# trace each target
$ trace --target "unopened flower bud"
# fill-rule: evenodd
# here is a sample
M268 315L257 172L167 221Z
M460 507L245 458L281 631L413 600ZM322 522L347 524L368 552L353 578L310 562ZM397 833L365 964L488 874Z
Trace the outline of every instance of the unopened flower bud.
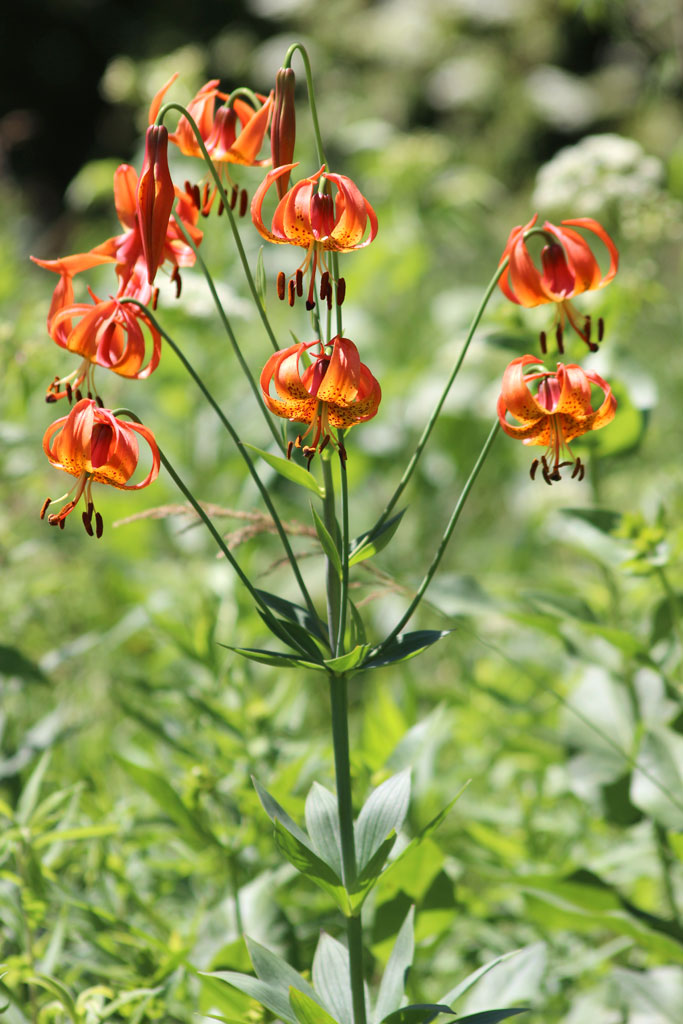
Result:
M295 74L292 67L282 68L277 72L276 79L273 120L271 127L271 152L273 169L292 162L296 136L294 95L295 91ZM289 183L289 173L277 178L276 185L280 200L287 191Z

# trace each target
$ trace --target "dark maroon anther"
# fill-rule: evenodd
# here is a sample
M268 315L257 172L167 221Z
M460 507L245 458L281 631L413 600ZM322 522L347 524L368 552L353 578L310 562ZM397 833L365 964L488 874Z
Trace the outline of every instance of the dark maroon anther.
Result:
M48 403L53 403L57 401L56 395L52 393L48 393L45 397L45 401Z
M66 519L62 518L61 519L55 520L55 524L58 524L60 529L64 530L65 526L65 520Z
M310 312L315 309L315 302L310 298L309 297L306 301L306 310Z
M101 515L98 511L95 515L96 528L95 532L98 539L102 538L103 532L103 520Z
M290 440L287 445L286 455L287 459L291 459L291 455L294 444L294 442Z
M92 392L88 388L87 395L88 400L92 401L93 397L93 396Z
M189 180L184 181L184 188L189 198L193 201L194 197L193 186Z
M332 310L332 289L328 286L326 297L326 301L328 310Z
M157 309L159 294L159 288L155 287L153 292L152 299L152 308L155 312Z
M345 297L346 291L346 283L344 278L340 277L337 282L336 289L336 302L338 306L342 305Z
M40 513L40 519L43 520L46 512L50 504L52 499L49 497L45 499L45 500L41 508Z
M230 209L234 210L237 202L239 189L237 185L233 185L229 201Z
M329 434L324 437L324 438L320 445L319 446L317 451L322 452L328 444L330 440L330 436Z
M203 191L201 208L201 212L204 217L207 217L210 211L211 205L209 201L210 194L210 190L208 182L204 186Z
M100 408L106 408L102 399L99 395L95 395L95 400L97 404Z
M539 335L540 346L542 354L547 354L547 337L546 333L543 329Z
M83 524L87 534L92 537L94 533L91 520L92 520L92 511L89 506L88 510L82 513L82 518Z
M556 338L558 350L559 354L564 354L563 341L563 325L558 323L556 327Z
M193 187L192 192L193 200L195 207L199 210L201 203L201 195L199 185L195 184Z
M83 397L82 393L78 387L74 392L77 403L81 401Z
M293 307L295 302L295 284L293 279L288 280L288 302L291 308Z
M303 293L303 272L300 267L296 272L296 291L298 297L302 297Z
M282 271L280 271L277 276L277 295L280 300L284 300L285 296L285 290L286 284L285 273Z
M223 199L221 198L219 202L219 204L217 214L220 217L223 213L225 209L225 205Z
M247 210L248 202L248 192L243 188L240 192L239 209L239 215L242 219L245 215Z
M175 266L170 278L171 281L175 283L176 289L176 300L180 297L181 292L182 284L179 267Z
M601 316L598 320L598 341L601 342L604 336L604 321Z
M325 271L321 277L319 294L321 300L325 300L327 298L328 292L330 289L329 278L330 276L328 271Z
M347 461L347 453L343 443L339 440L338 445L339 454L341 462L344 463Z
M539 459L534 459L531 464L530 471L530 476L533 481L536 475L537 470L539 465Z
M589 347L591 347L592 320L590 315L586 315L584 319L584 324L585 340Z
M67 382L65 386L66 396L68 400L69 404L72 404L73 392L71 385Z
M582 462L581 464L580 471L578 477L579 481L583 480L585 475L585 467Z

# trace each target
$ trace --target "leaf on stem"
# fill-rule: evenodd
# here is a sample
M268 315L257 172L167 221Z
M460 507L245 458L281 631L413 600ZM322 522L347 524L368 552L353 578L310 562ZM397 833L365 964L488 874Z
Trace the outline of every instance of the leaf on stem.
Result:
M404 509L386 521L379 527L375 527L353 540L350 545L349 564L350 566L373 556L387 546L397 530L406 509Z
M342 567L340 554L333 538L316 510L311 506L312 513L317 534L324 552L337 574L340 581L342 577Z
M344 945L325 932L322 932L315 953L312 966L312 978L315 989L334 1013L341 1024L354 1024L352 995L348 980L350 967L348 950Z
M319 485L311 472L298 464L288 459L274 455L248 443L242 442L244 446L255 452L277 472L288 480L313 492L318 498L324 498L324 489Z
M336 1020L313 999L293 987L290 989L289 1002L296 1015L299 1024L339 1024Z
M415 656L444 637L449 635L453 630L421 630L412 632L400 634L392 639L389 643L378 648L375 653L370 655L364 663L364 668L378 668L394 663L407 660Z
M308 832L314 850L328 866L332 868L338 877L342 879L341 840L337 801L334 795L319 783L314 782L307 797L305 807L305 819Z
M298 666L319 671L327 671L322 663L315 663L284 652L278 652L262 649L242 648L224 644L219 645L250 660L271 666L288 667L294 667Z
M327 659L324 662L325 667L330 671L336 674L344 674L350 672L364 664L365 657L371 649L371 645L367 644L359 644L350 651L335 658Z
M391 833L399 830L407 814L410 795L410 769L405 769L387 780L374 790L361 809L355 828L355 841L358 869L361 873L373 856Z
M255 593L265 604L283 618L290 622L294 622L306 629L311 635L327 643L327 637L324 625L319 618L314 616L305 608L277 595L256 588Z
M430 1004L411 1004L395 1011L387 1015L379 1024L429 1024L438 1015L444 1013L453 1013L449 1006L438 1004ZM453 1022L453 1024L459 1024L459 1022Z
M373 1019L378 1024L401 1007L405 994L406 979L414 958L414 905L409 911L399 931L381 981Z

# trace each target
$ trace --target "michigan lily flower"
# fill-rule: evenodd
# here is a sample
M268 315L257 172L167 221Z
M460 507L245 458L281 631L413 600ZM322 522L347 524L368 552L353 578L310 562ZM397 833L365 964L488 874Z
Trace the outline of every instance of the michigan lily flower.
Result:
M590 431L602 428L614 418L617 403L608 384L595 371L584 371L579 365L558 363L556 372L546 370L534 355L524 355L513 360L506 368L497 405L497 411L502 429L511 437L521 440L526 445L547 447L541 459L534 459L531 468L532 480L540 463L543 477L548 484L561 478L560 469L566 466L573 466L572 477L583 479L585 468L580 458L574 456L569 446L570 441ZM604 397L597 409L593 407L592 388L600 389ZM520 425L507 421L508 412Z
M66 378L56 378L47 390L47 401L54 401L66 396L70 401L73 391L78 396L78 388L85 381L89 392L96 393L93 378L94 366L100 366L127 378L143 379L149 376L158 365L161 352L161 336L142 308L135 303L121 301L119 297L101 300L91 292L93 303L72 303L61 308L52 317L49 323L51 337L61 347L82 357L80 367ZM151 353L145 365L147 342L146 331L151 343Z
M118 294L134 297L145 303L150 302L153 292L147 278L143 240L137 209L138 175L133 167L122 163L114 173L114 201L117 214L123 228L122 233L107 240L88 252L52 260L41 260L31 256L34 263L61 276L54 292L48 320L48 332L55 312L73 302L73 277L95 266L107 263L114 263L119 282ZM180 284L179 268L192 265L195 260L195 252L185 239L178 223L178 219L197 247L200 243L204 234L196 227L199 213L183 190L173 188L177 199L176 214L168 219L163 239L157 228L156 244L161 248L160 263L168 263L172 268L171 277L179 291ZM145 274L140 272L144 266Z
M325 253L331 251L346 253L369 245L377 235L378 224L375 212L353 181L346 176L327 172L324 165L313 176L301 180L291 188L277 204L270 230L263 224L262 213L263 200L273 183L296 167L295 163L274 168L268 173L254 195L251 206L251 214L255 227L264 238L274 243L300 246L307 250L304 260L289 283L289 301L293 305L295 277L297 294L302 294L302 275L311 267L310 285L306 304L308 309L314 308L314 291L317 268L321 263L325 273L329 274ZM284 299L284 273L278 280L278 294ZM337 188L336 198L323 189L328 183ZM328 285L321 282L321 298L326 298ZM338 292L337 301L341 300Z
M531 307L550 302L556 303L555 329L559 348L561 353L564 328L567 321L593 352L598 348L593 338L591 317L578 313L570 300L585 291L603 288L614 278L618 268L618 252L614 243L602 226L592 218L580 218L562 221L559 227L546 220L541 227L536 228L537 214L526 225L515 227L509 237L500 262L509 257L509 264L501 275L499 286L508 299L522 306ZM610 261L607 271L603 274L588 242L575 228L579 228L595 235L606 246ZM546 238L541 254L541 270L536 266L527 246L526 235L532 230ZM597 332L598 340L602 340L603 322L599 319ZM541 345L545 352L545 332L541 333Z
M263 166L271 162L268 158L258 159L269 126L273 105L273 95L250 94L260 103L258 107L242 98L220 91L218 79L212 79L201 87L186 109L194 121L210 158L224 183L232 184L227 168L228 164L248 166ZM189 120L181 115L176 130L168 136L184 155L203 159L204 155ZM194 196L195 204L207 216L218 190L206 184L202 201L198 187L188 187L188 193ZM157 93L152 101L149 112L150 125L156 120L164 96L177 77L177 72ZM247 196L243 189L239 212L246 211ZM236 203L238 189L233 185L232 207Z
M267 362L261 374L260 383L266 405L276 415L294 422L309 423L308 429L297 437L294 443L303 450L304 456L309 460L331 441L338 449L342 458L346 457L343 445L332 433L332 428L347 429L376 415L381 398L380 386L365 364L361 363L357 347L351 340L336 335L326 347L318 340L307 343L300 343L274 353ZM301 373L299 366L303 354L320 345L320 350ZM271 396L271 384L275 394Z
M160 454L152 432L141 424L119 420L110 410L101 408L92 400L84 398L73 407L69 414L50 425L43 438L43 449L51 464L77 478L75 486L57 501L68 499L59 511L48 515L48 523L63 528L67 518L83 497L86 507L81 515L87 534L101 537L103 528L102 516L95 511L92 495L92 485L99 482L129 491L148 486L159 474ZM140 455L137 434L147 442L151 452L152 463L148 474L140 483L128 484L137 467ZM53 501L48 498L43 505L40 515L42 520Z

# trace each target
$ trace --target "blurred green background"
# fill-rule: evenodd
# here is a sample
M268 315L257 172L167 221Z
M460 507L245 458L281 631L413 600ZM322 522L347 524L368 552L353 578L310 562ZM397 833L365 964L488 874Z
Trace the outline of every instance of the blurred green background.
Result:
M369 527L387 501L438 394L512 227L531 218L598 217L621 249L621 270L609 288L579 303L606 320L606 341L588 360L578 339L567 352L611 381L620 404L616 420L576 450L589 461L587 479L548 486L528 480L529 451L500 436L466 508L440 572L414 625L456 630L423 657L351 684L356 798L394 771L412 764L414 785L408 837L472 779L441 831L377 892L367 910L369 976L378 977L409 904L417 904L417 957L409 988L412 1002L438 999L473 968L514 947L525 950L482 980L457 1010L526 1003L532 1024L679 1024L683 993L683 709L681 705L681 240L683 236L683 13L673 0L541 4L540 0L387 0L381 3L254 0L243 5L60 2L22 5L19 36L3 34L0 331L3 359L0 644L0 961L10 966L0 990L9 1023L67 1020L64 993L26 981L36 970L68 987L84 1019L189 1021L213 1012L245 1020L247 1001L196 977L196 969L248 969L231 897L237 887L246 931L306 971L321 927L338 934L339 923L326 898L283 866L248 778L254 773L298 820L312 779L332 784L327 709L317 680L237 661L218 644L265 646L262 626L206 535L183 514L113 525L141 511L180 503L167 476L136 496L98 489L105 538L89 540L75 520L58 532L37 519L43 499L67 487L41 453L41 438L55 411L44 403L45 386L69 363L44 330L54 279L27 261L84 251L118 231L110 193L113 170L123 159L139 167L149 99L174 70L181 72L173 97L187 101L208 77L268 92L290 42L302 40L311 54L322 130L332 170L351 175L377 210L381 229L372 247L344 259L346 330L383 386L380 414L348 436L353 534ZM523 311L495 295L406 499L409 509L391 546L354 575L354 593L374 637L393 625L409 601L495 415L500 376L511 357L535 349L549 310ZM258 502L228 441L167 348L159 369L147 383L106 380L107 403L133 407L199 497L232 511L224 530L239 530ZM186 271L179 304L165 286L159 314L250 443L267 446L262 420L239 376L198 273ZM271 351L249 306L224 220L210 220L203 247L250 365L256 374ZM260 532L235 549L240 561L266 589L297 599L274 539ZM304 312L279 308L271 283L291 254L273 246L264 251L272 318L283 346L309 330ZM311 515L298 490L273 477L272 488L285 519L308 525ZM317 169L300 73L297 150L304 175ZM314 592L322 599L320 552L307 535L293 538ZM261 242L245 223L241 234L254 264ZM107 269L88 278L100 295L112 286ZM190 160L173 156L179 180L197 173ZM245 168L238 179L252 194L261 172Z

